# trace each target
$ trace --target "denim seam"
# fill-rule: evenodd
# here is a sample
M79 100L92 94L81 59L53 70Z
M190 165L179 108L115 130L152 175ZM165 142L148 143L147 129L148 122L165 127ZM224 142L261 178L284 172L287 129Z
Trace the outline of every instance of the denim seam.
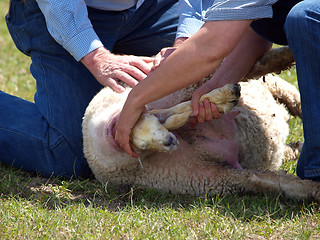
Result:
M35 139L39 141L43 142L43 144L44 146L49 146L48 142L47 145L45 144L46 140L45 142L44 140L33 135L22 133L24 132L14 131L12 129L8 129L0 127L0 130L8 132L15 134L17 134L24 137L32 139Z
M43 65L43 58L42 58L40 53L38 51L37 53L39 61L39 64L41 68L42 72L41 72L44 85L45 93L46 91L46 96L49 96L49 93L47 85L47 80L45 72L46 71L44 66ZM52 121L52 116L50 100L51 99L47 98L47 110L48 108L47 112L48 120L47 118L48 123L51 123Z

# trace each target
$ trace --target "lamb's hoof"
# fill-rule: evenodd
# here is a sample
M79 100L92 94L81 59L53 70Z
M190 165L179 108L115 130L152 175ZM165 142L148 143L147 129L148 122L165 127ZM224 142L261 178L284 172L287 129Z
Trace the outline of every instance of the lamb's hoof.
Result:
M234 107L235 106L238 104L241 93L241 88L240 84L234 84L232 90L233 94L237 99L231 101Z
M233 87L233 91L235 96L239 98L241 94L241 88L240 84L234 84Z

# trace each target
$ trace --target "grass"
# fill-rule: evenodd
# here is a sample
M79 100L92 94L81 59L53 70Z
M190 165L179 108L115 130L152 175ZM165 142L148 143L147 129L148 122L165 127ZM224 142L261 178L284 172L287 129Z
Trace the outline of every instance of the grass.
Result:
M318 203L288 201L279 196L255 195L218 195L214 197L203 196L195 197L165 193L137 186L116 188L111 186L105 186L93 179L86 180L76 179L67 180L56 178L48 179L0 163L0 239L320 239L320 216ZM15 47L6 28L4 18L8 5L8 0L0 0L0 79L0 89L11 94L19 96L32 101L35 90L35 83L29 71L30 59L18 51ZM290 123L290 134L288 141L303 140L301 120L293 118ZM282 73L282 77L296 85L295 69ZM282 168L294 174L296 160L282 164Z

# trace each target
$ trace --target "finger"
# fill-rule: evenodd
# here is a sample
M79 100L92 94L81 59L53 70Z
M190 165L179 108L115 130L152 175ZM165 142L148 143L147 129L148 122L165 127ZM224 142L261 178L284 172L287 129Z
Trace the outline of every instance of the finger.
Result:
M137 153L132 150L130 145L129 142L129 138L123 136L130 136L127 134L121 134L119 130L117 128L117 123L116 126L115 140L119 147L125 152L129 155L133 157L138 157Z
M199 123L203 123L205 120L205 110L203 104L204 103L200 103L199 108L199 113L197 117L197 119Z
M157 54L153 62L152 72L154 70L160 65L162 58L161 54L159 54L161 53Z
M132 69L130 70L135 72L132 72L138 76L136 77L138 80L143 80L145 77L145 75L148 75L151 71L153 67L153 59L152 57L150 62L149 60L145 61L141 59L140 61L135 61L130 63L130 65L137 69ZM143 75L140 73L143 73L144 77L137 78L139 75ZM135 77L136 76L132 75L133 76Z
M125 88L118 83L118 82L113 79L109 79L108 83L104 86L109 86L111 88L115 91L119 93L121 93L125 91Z
M193 115L196 116L200 115L199 114L199 99L200 99L197 94L193 94L191 102L192 107L193 111Z
M130 75L131 77L137 81L140 81L146 78L148 73L150 72L151 67L147 66L147 67L145 66L147 72L148 72L147 74L138 67L142 67L143 64L146 65L148 64L146 63L141 64L141 63L135 66L133 65L128 65L124 68L122 72L124 72ZM135 64L137 63L133 63L131 64Z
M213 118L217 119L221 117L222 115L219 111L214 103L211 103L211 109L213 117Z
M213 115L211 111L211 104L209 100L207 99L206 98L203 102L205 114L205 120L207 121L211 121L213 119Z
M115 76L114 74L114 78L115 78L127 84L132 87L134 87L137 83L138 85L138 81L133 77L129 74L125 72L119 71L120 72L116 72Z
M121 146L120 146L122 150L132 157L138 158L138 154L134 151L132 150L130 144L126 144Z
M153 70L157 68L161 63L163 61L173 52L174 52L176 48L174 47L170 47L172 48L163 48L156 56L153 63Z
M153 63L154 59L154 57L139 57L140 59L149 64L149 63Z

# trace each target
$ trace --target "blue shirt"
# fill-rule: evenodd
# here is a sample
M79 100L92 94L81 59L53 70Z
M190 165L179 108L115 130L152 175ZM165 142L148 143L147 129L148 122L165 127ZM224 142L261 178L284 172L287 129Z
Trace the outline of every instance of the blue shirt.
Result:
M272 5L279 0L200 0L179 0L180 7L179 5L180 14L178 31L176 37L190 37L199 30L205 21L228 20L243 20L252 19L271 18L273 13L272 10Z
M89 19L86 6L89 6L97 9L113 11L120 11L132 8L139 8L145 0L75 0L71 1L57 0L36 0L45 17L48 29L53 38L67 50L78 61L87 54L103 45L99 38L95 32ZM177 37L189 37L199 30L205 21L224 20L254 19L272 17L272 4L278 0L179 0L179 4L180 16Z

